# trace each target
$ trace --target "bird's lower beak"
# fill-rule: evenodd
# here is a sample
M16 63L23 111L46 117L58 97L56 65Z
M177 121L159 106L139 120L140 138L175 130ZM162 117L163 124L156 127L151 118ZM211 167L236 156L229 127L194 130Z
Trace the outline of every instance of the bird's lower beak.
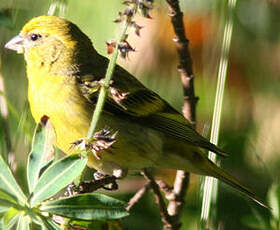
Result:
M23 45L24 39L21 35L16 35L18 36L13 37L10 41L5 44L5 48L12 50L18 51L16 52L18 53L23 53L24 51L24 49Z

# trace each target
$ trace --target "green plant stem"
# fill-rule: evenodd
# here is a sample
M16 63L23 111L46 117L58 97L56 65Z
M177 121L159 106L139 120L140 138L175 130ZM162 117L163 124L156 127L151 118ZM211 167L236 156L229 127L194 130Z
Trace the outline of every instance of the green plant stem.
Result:
M87 139L88 137L88 139L92 138L97 126L101 113L103 109L107 94L111 79L113 75L114 69L115 68L118 55L118 45L124 38L128 27L130 23L130 20L127 20L125 23L120 35L113 53L110 59L105 77L104 83L102 85L100 91L95 109L93 114L92 119L88 133Z
M217 87L216 92L214 111L212 123L211 135L210 140L212 143L216 144L218 143L220 126L221 117L225 85L228 65L229 53L232 38L233 24L233 12L235 8L237 0L228 0L228 10L229 14L225 24L224 34L223 35L222 48L219 66ZM212 177L206 177L204 182L203 191L204 191L203 196L201 216L201 229L204 229L206 224L209 219L210 210L211 206L211 198L216 196L213 191L217 192L217 181ZM209 158L214 162L216 162L216 156L213 152L209 152Z

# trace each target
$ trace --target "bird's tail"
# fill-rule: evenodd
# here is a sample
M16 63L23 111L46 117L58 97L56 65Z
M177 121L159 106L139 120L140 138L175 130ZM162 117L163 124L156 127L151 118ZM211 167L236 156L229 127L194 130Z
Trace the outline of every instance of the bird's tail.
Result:
M209 160L208 161L208 167L204 167L208 169L206 173L206 174L214 177L235 188L239 191L245 194L251 198L253 200L262 206L269 209L271 208L268 206L249 189L245 186L241 184L241 183L228 173L224 170L215 165L214 163Z

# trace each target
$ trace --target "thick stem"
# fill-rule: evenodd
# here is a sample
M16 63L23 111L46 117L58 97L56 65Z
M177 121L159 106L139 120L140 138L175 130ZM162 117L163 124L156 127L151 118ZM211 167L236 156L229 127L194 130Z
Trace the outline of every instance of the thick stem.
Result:
M178 0L166 0L169 6L170 13L169 14L171 18L171 22L173 26L175 34L175 38L173 39L176 44L177 51L179 58L179 65L178 69L181 75L181 79L183 87L184 93L184 99L183 114L194 126L196 121L196 111L195 109L198 99L195 95L194 88L194 77L192 65L192 60L189 49L189 41L185 35L185 29L183 19L183 14L180 9L179 2Z
M154 193L157 205L158 205L161 217L163 224L163 229L166 230L171 230L180 229L174 226L177 224L174 222L172 217L168 214L167 208L161 193L158 185L155 181L153 177L148 171L149 170L145 169L141 172L150 185Z
M173 39L176 44L177 51L179 58L179 64L178 71L180 72L184 95L184 105L182 111L186 119L195 127L196 121L196 106L198 99L195 95L194 88L194 77L192 65L192 60L189 49L189 41L185 35L185 31L183 19L183 14L180 9L179 2L178 0L166 0L168 4L170 12L171 22L173 26L175 34L175 38ZM189 173L185 172L181 170L178 170L176 176L174 184L173 195L170 200L168 207L168 213L178 222L177 226L180 226L179 222L179 218L183 207L186 193L189 183Z
M140 189L135 194L129 201L126 207L126 210L129 211L130 211L133 206L145 195L150 188L151 186L151 185L149 182L147 183Z

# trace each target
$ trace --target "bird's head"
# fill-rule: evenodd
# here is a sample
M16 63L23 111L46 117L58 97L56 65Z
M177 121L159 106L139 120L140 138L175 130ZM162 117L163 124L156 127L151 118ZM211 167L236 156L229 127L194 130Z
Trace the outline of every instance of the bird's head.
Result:
M87 64L89 60L91 60L96 53L89 38L74 24L67 20L59 17L51 16L40 16L30 20L30 21L26 23L19 34L6 43L5 48L17 51L19 53L24 53L25 59L28 65L32 65L32 67L46 68L51 71L60 74L70 74L81 66Z

